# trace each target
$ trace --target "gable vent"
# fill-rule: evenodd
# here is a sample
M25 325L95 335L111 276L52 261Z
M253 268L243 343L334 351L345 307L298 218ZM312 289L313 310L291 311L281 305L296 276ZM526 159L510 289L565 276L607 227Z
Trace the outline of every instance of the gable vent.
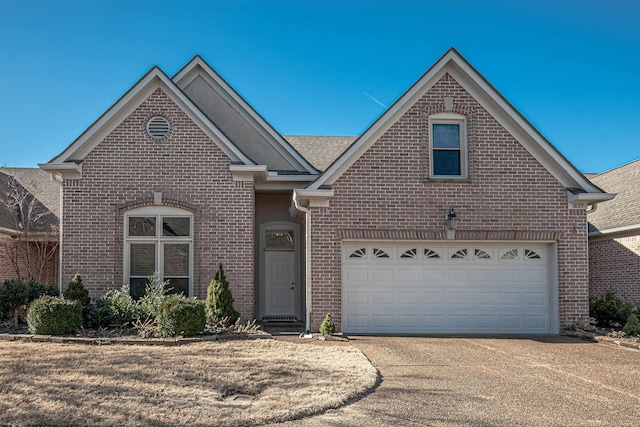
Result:
M168 120L161 116L156 116L151 118L147 124L147 131L150 136L155 139L161 139L167 136L169 132L170 128L170 124Z

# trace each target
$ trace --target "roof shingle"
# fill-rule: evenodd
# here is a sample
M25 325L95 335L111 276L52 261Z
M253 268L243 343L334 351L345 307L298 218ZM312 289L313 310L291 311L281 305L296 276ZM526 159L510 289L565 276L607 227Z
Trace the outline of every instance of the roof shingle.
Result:
M589 227L589 232L603 231L627 226L640 225L640 159L639 159L614 169L591 177L591 182L608 193L617 193L616 198L600 205L596 211L588 215Z

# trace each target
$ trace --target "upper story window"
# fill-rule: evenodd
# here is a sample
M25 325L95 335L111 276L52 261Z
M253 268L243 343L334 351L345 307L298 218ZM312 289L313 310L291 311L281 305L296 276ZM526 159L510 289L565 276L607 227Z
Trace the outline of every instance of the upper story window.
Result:
M124 283L129 283L132 296L138 298L143 295L148 280L155 272L159 272L162 280L169 282L170 293L182 293L186 296L191 296L193 291L193 216L190 212L177 208L153 206L130 210L125 216Z
M440 113L429 116L430 135L429 142L430 164L430 177L435 178L468 178L467 130L466 129L466 116L455 113Z

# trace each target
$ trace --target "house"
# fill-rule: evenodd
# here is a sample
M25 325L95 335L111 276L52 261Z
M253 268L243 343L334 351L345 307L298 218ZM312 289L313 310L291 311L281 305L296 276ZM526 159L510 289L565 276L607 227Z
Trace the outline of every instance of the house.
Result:
M597 175L590 177L591 182L608 192L617 194L615 199L590 212L587 217L589 224L589 271L590 295L598 296L609 290L616 291L617 295L640 304L640 159L632 162Z
M60 190L60 185L52 180L50 175L42 170L31 168L0 168L0 282L10 279L20 278L24 280L32 279L42 283L54 284L58 283L58 237Z
M142 294L147 277L158 270L176 291L202 298L219 262L224 265L235 299L235 306L245 319L282 320L304 319L316 331L326 313L331 313L338 329L351 333L551 333L588 315L588 262L586 210L612 198L586 179L453 48L447 52L359 137L283 137L198 55L171 78L155 66L91 126L50 162L39 165L63 184L62 255L62 282L67 282L79 271L93 296L129 282L133 295Z

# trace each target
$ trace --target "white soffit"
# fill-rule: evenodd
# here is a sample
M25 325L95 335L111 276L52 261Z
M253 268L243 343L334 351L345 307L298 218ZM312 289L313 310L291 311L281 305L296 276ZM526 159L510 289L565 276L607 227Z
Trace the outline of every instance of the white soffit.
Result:
M308 188L313 189L332 184L361 156L446 73L448 73L465 89L542 165L566 188L579 188L590 193L601 193L602 191L591 183L507 101L452 47L446 54L442 57L387 110L384 114L312 184Z
M224 100L236 110L240 116L256 130L262 137L269 144L282 156L298 170L303 170L311 174L317 175L318 171L301 155L243 98L200 56L196 55L193 59L178 72L172 79L179 88L183 89L189 85L196 77L200 76L215 90L222 96Z
M58 156L51 160L48 164L59 164L71 161L80 161L89 153L112 131L158 88L162 89L207 135L232 161L253 165L255 163L238 149L177 87L156 65L144 76L108 110L99 118L78 138Z

